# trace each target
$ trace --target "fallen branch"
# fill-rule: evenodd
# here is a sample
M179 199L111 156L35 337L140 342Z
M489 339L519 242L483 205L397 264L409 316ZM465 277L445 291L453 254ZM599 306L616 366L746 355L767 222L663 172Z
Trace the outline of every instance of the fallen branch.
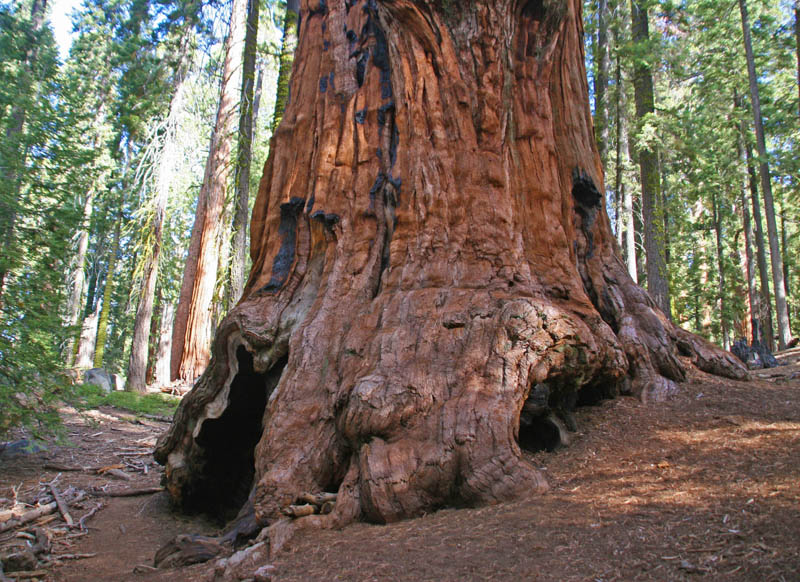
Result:
M116 468L109 468L105 473L112 476L116 477L116 478L128 481L132 480L132 477L128 474L121 470Z
M68 526L72 526L74 523L73 519L69 512L68 506L65 502L58 490L54 484L50 483L49 487L53 496L58 509L67 525Z
M100 502L92 509L79 519L78 523L79 527L82 531L86 531L86 527L85 523L90 519L101 509L105 507L104 503Z
M146 487L148 488L132 489L117 491L105 491L101 489L93 489L92 494L97 496L112 497L126 497L148 495L164 491L164 487Z
M52 513L58 509L58 504L54 500L54 502L39 506L26 512L17 518L16 519L12 519L4 523L0 524L0 533L4 532ZM85 496L85 492L80 492L76 498L72 502L74 503L82 500Z
M77 560L91 558L98 556L96 553L86 553L84 554L71 554L53 555L54 560Z

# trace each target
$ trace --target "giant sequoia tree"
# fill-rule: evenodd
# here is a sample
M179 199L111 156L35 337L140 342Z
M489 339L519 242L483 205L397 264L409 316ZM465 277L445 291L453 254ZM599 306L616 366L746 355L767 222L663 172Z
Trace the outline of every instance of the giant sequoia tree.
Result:
M170 429L157 445L156 458L165 464L170 495L185 505L237 510L249 497L259 525L272 523L301 492L339 492L332 514L306 519L320 526L358 519L386 522L448 505L491 503L545 489L545 480L521 454L521 447L551 447L572 424L574 406L627 392L652 400L664 397L686 376L682 354L707 371L743 378L747 372L727 354L672 325L645 292L633 283L618 253L605 210L603 179L589 111L579 0L474 0L468 3L414 0L301 0L299 39L288 106L274 138L251 220L253 268L241 300L218 328L210 365L181 405Z

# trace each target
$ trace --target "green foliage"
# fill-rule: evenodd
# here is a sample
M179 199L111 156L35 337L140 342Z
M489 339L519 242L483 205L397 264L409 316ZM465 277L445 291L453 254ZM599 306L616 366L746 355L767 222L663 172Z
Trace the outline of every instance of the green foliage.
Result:
M107 394L100 388L94 385L85 384L77 388L73 402L75 406L81 409L95 409L101 406L110 406L140 414L145 414L165 416L171 416L177 408L180 398L160 393L140 394L129 392L113 391Z
M738 150L739 122L744 119L747 130L746 140L753 141L751 113L734 106L734 95L747 98L749 92L739 11L736 2L651 0L646 3L650 11L650 42L646 46L630 43L630 3L626 0L609 0L610 47L612 66L608 93L610 141L605 177L613 226L619 229L616 183L617 128L621 122L631 128L635 118L632 108L632 73L636 63L647 63L655 76L656 112L645 120L637 142L630 142L634 150L647 146L657 146L666 217L673 318L681 325L721 344L724 340L723 328L728 330L728 339L746 336L749 317L745 272L741 198L745 168ZM798 249L798 180L800 176L798 94L794 14L790 3L748 1L754 42L773 181L786 239L783 258L795 266ZM588 68L592 76L597 65L591 59L593 44L597 42L597 0L585 2ZM629 191L639 193L637 171L626 163L624 145L620 161L622 184ZM792 324L799 322L796 269L788 267ZM617 84L614 68L619 61L622 81ZM721 233L718 247L715 225L715 216Z

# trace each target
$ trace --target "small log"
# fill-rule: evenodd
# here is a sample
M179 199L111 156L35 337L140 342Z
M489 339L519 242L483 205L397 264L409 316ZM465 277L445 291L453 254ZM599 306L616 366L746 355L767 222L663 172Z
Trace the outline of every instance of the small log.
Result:
M23 514L25 510L23 504L17 504L10 509L0 511L0 524L4 523L10 520L18 517Z
M310 515L316 514L317 509L314 505L310 504L306 504L304 505L290 505L282 510L283 514L294 518L298 518Z
M335 506L335 502L333 501L326 501L320 508L320 514L326 515L331 513L334 510Z
M68 506L65 502L58 490L54 484L50 483L49 487L57 505L58 509L67 525L70 527L74 525L73 517L70 515Z
M15 518L0 524L0 533L4 532L34 520L40 517L47 515L56 511L58 507L56 502L52 502L32 509Z
M146 487L148 488L130 489L118 491L104 491L100 489L94 489L92 494L97 496L112 497L126 497L148 495L161 492L165 490L163 487Z
M88 468L58 463L46 463L43 465L43 469L46 470L64 472L76 472L87 471Z
M116 477L116 478L128 481L132 480L132 477L128 474L121 470L116 468L109 468L105 473L112 476Z

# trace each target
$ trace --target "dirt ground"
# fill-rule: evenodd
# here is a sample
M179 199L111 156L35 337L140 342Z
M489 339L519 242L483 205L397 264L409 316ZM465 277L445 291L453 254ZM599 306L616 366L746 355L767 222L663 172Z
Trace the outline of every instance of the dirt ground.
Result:
M339 531L301 531L274 560L273 581L335 580L367 581L376 580L547 580L570 581L655 580L800 580L800 350L791 350L779 358L787 365L773 370L754 372L752 382L735 382L694 371L677 396L665 404L645 406L628 397L577 411L580 429L569 448L529 456L549 476L549 493L513 503L475 509L447 509L417 519L384 526L356 524ZM53 463L95 467L122 464L132 481L115 480L108 476L63 471L56 484L63 489L71 485L91 494L74 512L76 519L103 502L104 506L87 522L88 534L76 530L54 537L53 563L39 580L74 581L195 580L209 568L201 566L164 572L149 570L155 551L177 533L213 533L214 525L196 517L186 517L171 511L165 493L133 497L95 497L91 487L120 490L158 485L162 471L146 453L166 424L151 420L138 421L119 411L106 409L89 413L66 412L65 419L71 445L0 461L0 509L7 507L15 486L20 500L34 498L42 483L52 481L60 472L44 468ZM0 548L17 541L16 531L32 531L35 524L0 535ZM59 517L42 527L64 528ZM63 554L92 557L58 560Z

